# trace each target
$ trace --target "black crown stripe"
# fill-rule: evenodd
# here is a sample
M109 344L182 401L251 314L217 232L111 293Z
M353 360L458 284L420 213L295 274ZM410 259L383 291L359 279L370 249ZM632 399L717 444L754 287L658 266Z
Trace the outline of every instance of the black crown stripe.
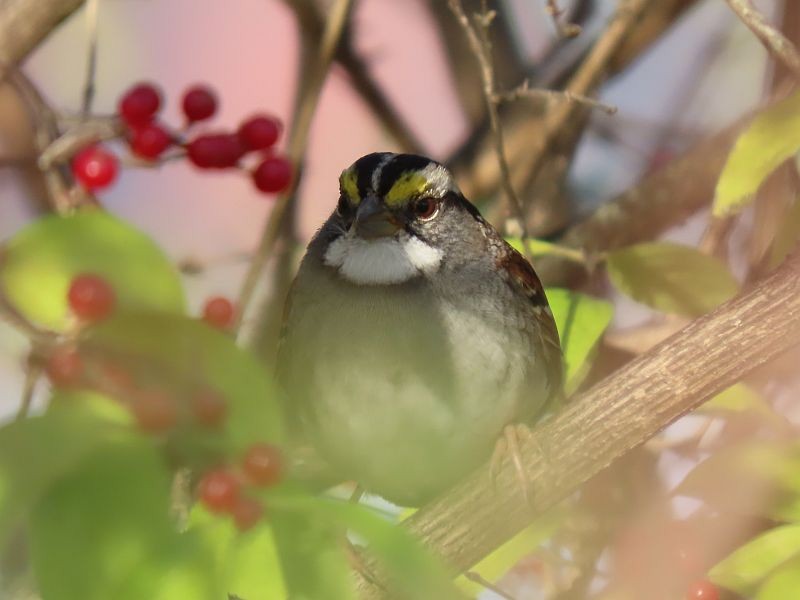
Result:
M391 153L383 152L379 152L366 155L357 160L353 166L357 175L357 186L360 198L366 198L372 187L372 177L375 170Z
M409 171L415 171L420 170L432 164L439 164L431 159L423 156L411 154L398 154L393 157L391 161L384 166L381 173L377 192L379 196L384 197L401 175Z

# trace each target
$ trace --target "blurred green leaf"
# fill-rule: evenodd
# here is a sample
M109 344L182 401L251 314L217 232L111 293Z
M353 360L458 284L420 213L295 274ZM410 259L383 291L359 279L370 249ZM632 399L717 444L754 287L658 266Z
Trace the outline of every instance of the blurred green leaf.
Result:
M279 551L284 581L289 598L308 599L324 598L332 600L355 600L351 576L351 566L344 553L345 530L329 520L321 518L310 509L311 498L304 497L304 502L294 497L289 506L275 507L273 502L269 503L274 539Z
M800 495L796 494L788 494L776 501L775 505L769 513L770 518L780 522L796 522L800 521Z
M794 247L800 237L800 200L796 199L785 215L782 224L776 233L770 250L769 265L772 268L777 267L784 259Z
M200 505L196 505L191 513L189 530L207 547L211 549L216 576L228 593L247 600L270 600L287 597L281 569L280 559L269 522L269 516L251 529L243 533L238 531L231 520L207 512Z
M742 413L749 412L757 414L768 420L782 422L782 418L775 414L771 406L755 391L745 384L737 383L718 394L701 406L698 411L706 413Z
M196 600L224 598L225 591L214 578L211 558L191 534L179 534L169 516L170 502L170 475L151 442L132 432L98 446L84 458L75 470L55 483L34 508L30 523L30 553L42 600L124 600L192 598Z
M0 269L0 286L13 305L26 317L42 326L60 331L65 329L69 321L66 297L70 281L77 273L88 272L99 274L108 280L116 292L118 304L121 308L146 308L175 313L185 312L185 300L179 276L173 266L151 239L126 223L99 209L87 209L70 216L47 216L36 221L19 232L4 245Z
M588 372L593 351L613 317L613 305L609 302L586 295L559 288L547 288L546 293L558 330L566 367L565 389L568 394L575 390Z
M57 481L71 472L90 453L117 433L113 424L85 410L76 409L57 411L11 423L0 428L0 550L4 545L14 527L19 525L42 495Z
M393 591L408 599L428 598L446 599L463 597L456 589L443 567L403 528L376 514L366 507L347 502L325 498L321 498L313 501L309 508L325 519L351 531L366 543L365 552L372 555L378 560L381 570L388 575Z
M612 282L621 291L635 300L659 311L692 317L704 314L735 295L738 289L738 283L722 262L693 248L667 242L654 242L635 245L610 252L607 258L607 271Z
M539 239L530 238L526 240L528 251L531 256L557 256L571 260L578 263L585 263L585 258L583 254L580 250ZM506 241L517 251L524 254L522 240L519 238L506 238Z
M756 600L786 600L797 597L800 586L800 561L795 560L780 568L769 577L760 588L756 596Z
M751 202L762 183L778 166L793 155L800 146L800 91L760 112L740 136L729 156L717 183L713 208L713 214L718 217L734 214Z
M198 389L210 388L222 394L227 402L227 415L221 430L230 450L236 454L256 441L283 442L282 414L277 390L268 376L262 363L250 353L236 345L232 337L213 328L201 321L176 315L140 312L130 313L121 312L87 331L82 349L105 360L114 359L134 371L137 377L185 398Z
M795 524L777 527L757 537L735 551L712 568L709 572L709 578L716 584L743 595L750 593L767 577L788 561L800 554L800 525Z
M347 532L359 540L358 550L361 566L372 570L372 558L377 560L377 571L367 575L387 578L393 597L410 598L435 598L439 599L462 598L444 568L402 527L367 507L336 499L294 493L281 497L270 496L268 502L277 516L274 520L277 541L284 558L286 543L292 546L291 553L308 552L314 537L331 536L326 542L340 554ZM304 577L308 580L308 574L297 568L298 561L289 560L285 566L287 570L287 584L292 592L297 592L288 582L296 578L299 585ZM305 531L305 537L312 536L303 546L298 546L298 531ZM290 518L297 518L293 531L286 526ZM316 598L307 590L303 590L307 597ZM348 573L353 567L351 559L347 568Z

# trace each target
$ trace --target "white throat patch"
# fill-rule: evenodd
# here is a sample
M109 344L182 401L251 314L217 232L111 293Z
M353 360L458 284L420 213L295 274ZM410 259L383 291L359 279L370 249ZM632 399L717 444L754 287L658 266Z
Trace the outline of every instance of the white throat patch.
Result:
M350 282L361 285L383 285L403 283L421 274L434 272L439 268L442 258L441 251L432 247L415 237L403 233L399 238L393 237L368 240L352 236L348 233L340 237L330 244L324 256L324 264L336 268L341 276Z

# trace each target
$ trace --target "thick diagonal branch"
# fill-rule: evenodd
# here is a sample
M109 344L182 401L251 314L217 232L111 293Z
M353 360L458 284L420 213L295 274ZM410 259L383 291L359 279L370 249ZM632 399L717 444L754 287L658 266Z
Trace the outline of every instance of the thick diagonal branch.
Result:
M574 400L557 415L535 428L533 439L524 441L521 448L528 478L536 484L530 494L531 508L525 504L513 465L506 463L498 476L496 489L490 483L486 468L416 513L406 523L410 531L458 572L466 570L529 524L534 515L544 512L574 492L585 481L689 411L771 359L800 344L800 251L796 250L781 267L757 286L695 321L647 353L637 358ZM363 598L380 597L380 592L361 581Z

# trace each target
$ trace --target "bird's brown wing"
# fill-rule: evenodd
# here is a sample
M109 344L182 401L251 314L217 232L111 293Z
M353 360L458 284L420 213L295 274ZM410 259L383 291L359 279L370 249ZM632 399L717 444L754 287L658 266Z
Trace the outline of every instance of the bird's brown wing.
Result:
M497 267L506 274L508 283L513 289L527 298L530 304L532 314L537 322L538 341L537 348L544 361L547 374L550 393L548 402L552 402L562 393L563 379L563 357L557 328L542 285L532 266L523 256L503 240L503 250L499 255Z

